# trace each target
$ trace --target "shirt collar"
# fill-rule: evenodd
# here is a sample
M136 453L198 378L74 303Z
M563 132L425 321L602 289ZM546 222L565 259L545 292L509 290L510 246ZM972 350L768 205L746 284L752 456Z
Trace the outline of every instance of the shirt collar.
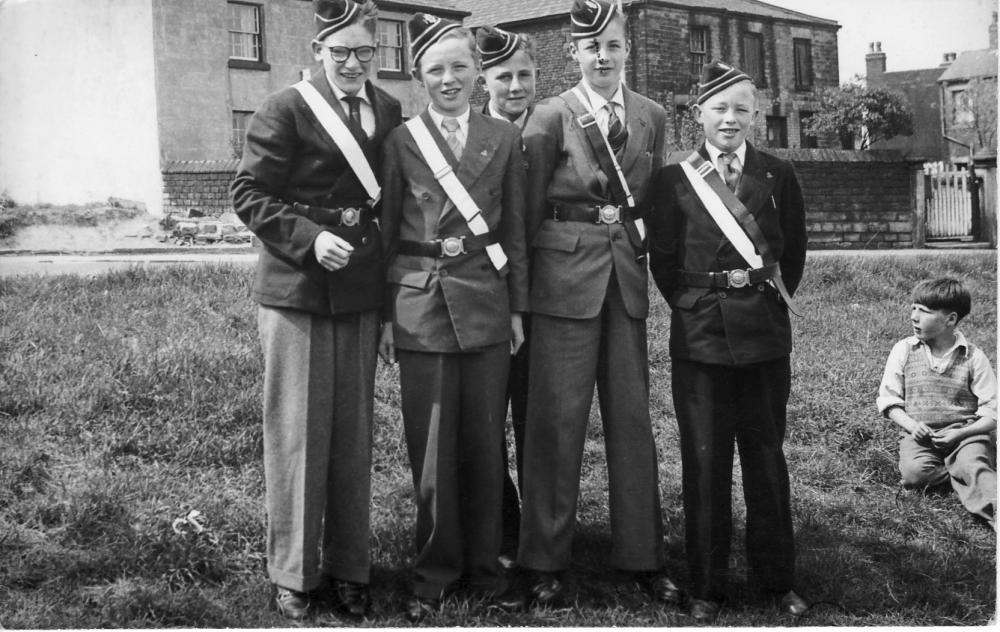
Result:
M707 141L705 144L712 166L718 165L719 156L723 154L722 150ZM736 154L742 169L746 162L747 144L745 140L734 152L730 152Z
M592 110L595 112L600 111L608 102L612 102L620 106L623 113L626 106L624 106L623 91L620 85L610 100L605 99L594 91L589 85L586 80L581 82L590 102Z
M491 116L494 118L505 120L510 120L502 113L497 110L492 100L488 102L488 110ZM520 129L523 129L526 120L527 112L527 108L516 120L511 122Z
M458 121L460 128L463 132L468 129L471 107L467 107L464 113L450 118L454 118ZM446 116L438 112L432 107L428 105L428 111L433 122L439 132L442 130L442 121Z
M955 349L962 348L968 350L969 345L964 335L961 331L956 330L955 333L956 340L952 347L948 349L945 355L952 353ZM927 345L915 335L906 339L910 347L914 348Z
M325 75L334 95L338 101L342 101L344 97L351 96L339 88L336 84L329 80L328 76ZM355 96L357 96L365 103L371 106L371 102L368 96L366 87L362 87Z

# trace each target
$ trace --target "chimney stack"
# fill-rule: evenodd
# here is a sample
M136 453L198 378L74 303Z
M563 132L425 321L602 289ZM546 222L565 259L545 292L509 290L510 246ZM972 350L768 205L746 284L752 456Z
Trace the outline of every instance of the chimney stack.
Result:
M994 11L992 14L992 21L988 29L989 35L989 48L995 51L998 47L998 35L997 31L998 27L998 12Z
M940 67L945 67L949 66L953 62L954 62L957 57L957 53L953 52L947 52L943 54L943 61Z
M869 44L869 51L865 58L866 60L866 78L870 81L877 79L886 72L886 54L882 52L880 41Z

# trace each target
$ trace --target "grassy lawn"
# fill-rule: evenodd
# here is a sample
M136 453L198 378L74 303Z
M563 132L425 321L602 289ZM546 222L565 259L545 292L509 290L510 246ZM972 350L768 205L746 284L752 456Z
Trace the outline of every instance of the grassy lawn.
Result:
M270 627L287 625L270 606L272 593L264 572L260 396L262 371L248 267L202 267L127 270L89 278L69 276L0 279L0 626L8 628L183 627ZM908 292L915 280L946 273L965 278L974 293L973 312L961 329L996 362L996 255L951 254L932 257L811 257L799 296L808 316L794 321L797 334L787 450L790 465L802 594L819 603L801 624L818 626L983 625L994 612L996 595L996 540L993 531L963 511L953 494L899 492L893 424L877 416L874 399L885 358L894 341L908 334ZM570 590L576 604L567 610L508 614L485 609L483 602L459 594L447 600L444 612L426 623L436 626L688 626L691 620L679 611L652 606L641 594L618 588L607 568L608 544L606 474L599 423L589 436ZM411 485L401 428L396 371L380 366L377 386L373 504L374 616L363 625L405 627L400 611L408 592L408 566L413 555ZM685 580L678 439L669 386L667 309L657 296L649 323L653 418L660 456L660 478L670 570ZM720 626L794 626L748 595L742 546L742 500L737 500L733 568L737 599L722 611ZM312 626L356 625L324 610L308 622ZM180 520L197 509L203 530Z

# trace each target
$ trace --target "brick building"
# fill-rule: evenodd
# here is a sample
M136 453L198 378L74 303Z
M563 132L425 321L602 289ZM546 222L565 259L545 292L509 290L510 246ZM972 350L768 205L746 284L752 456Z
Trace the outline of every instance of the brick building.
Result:
M814 95L822 88L838 86L839 74L837 43L838 23L754 0L625 0L624 9L627 14L631 53L626 73L627 85L673 110L673 132L675 141L683 145L681 124L703 64L713 59L729 60L753 75L760 88L761 122L757 144L772 147L817 147L817 139L802 134L801 121L811 115L816 103ZM578 68L568 56L570 0L453 0L456 6L471 12L464 24L474 27L489 24L532 35L536 37L540 68L539 97L554 95L573 85L579 78Z

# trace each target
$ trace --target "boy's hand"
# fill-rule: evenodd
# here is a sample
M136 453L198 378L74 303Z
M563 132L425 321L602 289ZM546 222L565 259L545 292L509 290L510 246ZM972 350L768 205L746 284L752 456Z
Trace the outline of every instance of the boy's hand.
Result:
M935 436L935 432L928 426L922 422L919 422L914 420L913 425L910 430L911 433L918 442L928 442Z
M946 429L932 434L931 438L931 442L934 447L942 450L949 451L963 438L961 430L956 428L951 429Z
M395 353L393 331L392 326L392 322L386 322L382 324L382 329L378 346L378 351L379 355L385 363L391 365L395 363Z
M523 330L522 316L518 313L513 313L511 316L511 328L512 334L510 355L516 355L525 341Z
M330 271L335 271L344 268L348 264L350 256L354 249L346 240L328 231L322 231L317 236L313 244L314 252L317 260L322 267Z

